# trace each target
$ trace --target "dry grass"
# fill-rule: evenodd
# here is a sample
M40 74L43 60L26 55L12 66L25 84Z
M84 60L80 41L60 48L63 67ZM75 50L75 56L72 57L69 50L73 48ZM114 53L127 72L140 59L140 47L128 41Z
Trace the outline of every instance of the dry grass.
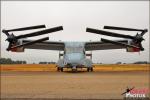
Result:
M46 64L48 65L40 64L9 64L7 65L1 65L1 71L56 71L56 65L54 64Z
M149 64L117 64L119 65L115 64L100 64L102 65L95 64L94 67L94 71L148 71L150 70L149 66L150 66ZM56 71L57 69L55 64L8 64L4 65L1 65L1 71Z
M149 66L150 68L150 65L148 64L105 64L107 65L103 64L101 65L94 65L96 70L99 71L149 71L150 70Z

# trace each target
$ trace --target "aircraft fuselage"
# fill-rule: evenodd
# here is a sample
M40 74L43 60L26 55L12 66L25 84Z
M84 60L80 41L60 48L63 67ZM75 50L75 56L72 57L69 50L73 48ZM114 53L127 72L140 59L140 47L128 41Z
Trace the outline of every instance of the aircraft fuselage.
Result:
M89 71L89 68L92 68L92 61L91 59L87 59L86 56L84 48L84 43L82 42L66 42L65 44L65 48L64 52L63 57L62 59L59 59L57 64L60 69L67 68L72 68L74 71L74 69L76 70L78 68L88 68Z

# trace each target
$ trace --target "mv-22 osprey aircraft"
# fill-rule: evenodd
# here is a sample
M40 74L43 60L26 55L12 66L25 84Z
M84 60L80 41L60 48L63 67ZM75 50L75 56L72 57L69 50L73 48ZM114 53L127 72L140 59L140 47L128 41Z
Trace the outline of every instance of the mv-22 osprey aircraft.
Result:
M87 71L93 71L92 59L88 59L87 56L93 57L91 56L93 55L86 52L87 51L99 50L116 49L126 49L128 53L129 52L139 52L144 50L141 43L144 40L143 35L149 30L145 29L136 29L119 27L109 26L104 26L104 29L122 30L127 31L138 31L142 33L138 34L137 32L137 34L133 36L129 35L120 34L112 32L96 29L90 28L86 28L86 32L94 33L113 37L124 38L123 40L110 40L102 38L101 39L100 41L79 42L72 42L52 41L46 41L49 40L49 37L42 38L37 40L29 40L25 38L32 37L42 35L58 31L63 30L63 27L61 26L51 28L43 30L38 31L31 33L19 35L17 36L12 33L13 34L8 33L10 32L28 30L33 29L46 28L45 25L36 25L38 26L33 26L21 28L7 30L3 30L1 31L7 35L7 39L6 39L9 43L7 50L7 51L18 52L24 52L24 49L35 49L50 50L54 50L63 51L63 53L59 53L59 59L57 63L57 70L59 71L63 71L65 67L66 68L71 68L73 72L74 71L77 71L77 68L87 68Z

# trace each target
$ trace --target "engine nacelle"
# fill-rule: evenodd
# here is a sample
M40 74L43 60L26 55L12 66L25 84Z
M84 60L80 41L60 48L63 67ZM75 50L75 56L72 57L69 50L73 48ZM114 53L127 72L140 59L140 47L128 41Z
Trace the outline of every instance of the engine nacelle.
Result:
M24 47L20 47L12 49L9 51L14 52L24 52ZM22 45L22 40L18 40L17 43L12 45L12 47L18 45Z
M140 52L140 49L136 48L128 47L126 48L127 52Z
M24 52L24 48L22 47L13 49L9 50L12 52Z
M128 47L126 49L127 52L140 52L141 51L140 48ZM139 44L135 44L134 42L129 40L128 43L130 45L134 45L139 47Z

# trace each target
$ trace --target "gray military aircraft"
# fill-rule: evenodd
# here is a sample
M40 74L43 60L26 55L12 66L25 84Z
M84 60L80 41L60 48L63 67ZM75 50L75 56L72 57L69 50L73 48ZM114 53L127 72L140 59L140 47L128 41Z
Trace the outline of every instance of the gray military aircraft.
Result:
M92 59L89 59L86 57L89 56L92 58L92 53L86 53L86 51L100 50L117 49L126 49L128 53L129 52L139 52L144 50L141 43L144 39L143 40L143 35L149 30L145 29L136 29L119 27L109 26L104 26L104 29L122 30L129 31L138 31L142 33L138 34L138 32L135 36L120 34L112 32L96 29L90 28L86 28L86 32L94 33L102 35L111 36L113 37L124 38L123 40L110 40L102 38L101 39L100 41L96 41L92 42L91 41L87 42L72 42L52 41L45 41L50 39L49 38L49 37L42 38L37 40L29 40L25 38L37 36L54 32L58 31L63 30L63 27L61 26L55 27L26 34L16 36L12 33L11 35L9 32L20 31L26 30L33 29L45 28L45 25L36 25L38 26L33 26L21 28L7 30L3 30L1 31L7 35L7 39L6 39L9 43L7 50L7 51L18 52L24 52L24 49L33 49L52 50L63 51L63 53L59 53L59 59L57 63L57 70L59 71L63 71L65 67L66 68L71 68L73 72L74 71L77 71L77 68L87 68L87 71L93 71Z

